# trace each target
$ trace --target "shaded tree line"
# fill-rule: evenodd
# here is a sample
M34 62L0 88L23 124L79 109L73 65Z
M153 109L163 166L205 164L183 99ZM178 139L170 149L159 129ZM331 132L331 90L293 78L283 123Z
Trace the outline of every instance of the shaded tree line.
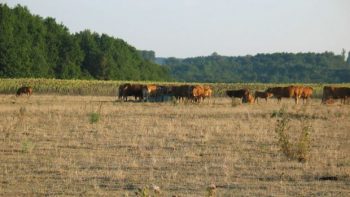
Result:
M326 52L322 53L284 53L262 54L233 57L221 56L215 53L209 56L182 59L174 58L158 58L157 62L166 65L169 69L172 76L179 81L204 82L251 82L274 83L337 83L350 82L350 52L346 61L344 54L340 55L336 55L331 52Z
M67 79L92 79L115 80L160 80L164 81L170 79L169 72L166 67L158 65L152 60L152 51L139 51L122 40L103 34L102 35L86 30L72 35L65 26L56 22L54 18L43 18L39 16L31 14L27 8L19 5L13 8L8 7L6 4L0 4L0 77L8 78L25 77L37 77Z

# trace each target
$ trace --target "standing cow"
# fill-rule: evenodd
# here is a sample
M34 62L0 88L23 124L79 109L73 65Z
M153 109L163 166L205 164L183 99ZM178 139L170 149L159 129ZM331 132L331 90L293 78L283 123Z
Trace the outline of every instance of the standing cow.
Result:
M305 99L307 104L309 97L310 99L313 93L313 88L311 87L303 87L303 88L302 92L301 97L303 100L303 104L304 104Z
M248 102L249 96L250 94L248 89L240 89L238 90L228 90L226 91L226 95L232 98L238 98L242 99L242 103L244 103Z
M322 103L328 103L326 102L330 99L341 99L341 103L343 103L345 104L346 99L349 98L350 98L350 88L346 87L340 87L324 86L323 91Z
M119 86L119 99L126 101L128 100L128 96L134 96L135 100L143 101L143 89L144 85L138 84L132 84L126 83L128 84L123 84Z
M32 92L32 88L30 87L21 87L17 90L16 95L17 96L21 96L22 94L26 94L28 97L31 96Z
M286 87L275 87L269 88L264 92L271 93L278 99L278 103L280 103L282 98L289 98L293 97L295 98L295 102L297 105L298 101L298 96L295 96L295 87L293 86L290 86Z
M255 100L258 104L258 99L261 98L265 99L267 103L267 99L273 96L273 94L268 92L264 92L256 91L255 94Z

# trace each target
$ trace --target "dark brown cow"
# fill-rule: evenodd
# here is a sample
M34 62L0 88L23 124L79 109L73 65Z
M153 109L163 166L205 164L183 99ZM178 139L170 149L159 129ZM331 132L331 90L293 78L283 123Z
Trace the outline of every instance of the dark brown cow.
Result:
M226 95L232 98L235 97L239 98L243 98L245 94L246 95L248 91L249 93L249 90L247 89L241 89L239 90L228 90L226 91Z
M171 87L171 91L173 95L178 101L184 101L184 99L189 99L191 96L193 88L193 86L189 85L181 85L179 86L173 86Z
M255 100L258 104L258 99L261 98L265 99L267 103L267 99L273 96L273 94L268 92L264 92L256 91L255 94Z
M346 87L338 87L324 86L323 91L322 103L327 103L327 100L332 99L341 99L341 103L343 103L345 104L346 99L349 98L350 98L350 88Z
M226 92L227 96L231 97L232 98L236 98L234 97L242 99L243 104L244 103L247 102L248 97L249 93L249 90L247 89L240 89L238 90L227 90Z
M27 94L27 96L31 96L32 92L32 88L30 87L20 87L17 91L16 96L21 96L23 94Z
M126 83L128 84L123 84L119 86L119 98L125 100L123 101L127 101L128 100L128 96L134 96L135 98L135 100L139 100L139 101L143 100L143 89L144 85L138 84L132 84Z
M131 85L130 83L125 83L127 84L121 84L118 89L118 99L121 100L127 100L127 97L124 97L124 90L128 88L127 87Z
M300 98L302 90L301 87L297 86L290 86L286 87L275 87L269 88L264 92L271 93L278 99L278 103L280 103L282 98L289 98L294 97L296 105L297 103L298 105L298 99Z

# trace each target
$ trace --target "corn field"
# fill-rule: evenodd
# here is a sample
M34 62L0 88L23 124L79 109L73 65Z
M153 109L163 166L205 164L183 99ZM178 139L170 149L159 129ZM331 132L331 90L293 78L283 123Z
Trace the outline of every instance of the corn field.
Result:
M54 79L32 78L22 78L18 79L0 79L0 94L15 94L18 88L22 86L32 86L34 94L48 94L71 95L83 95L114 96L118 95L118 86L123 83L133 83L150 84L173 85L180 85L185 83L175 82L163 82L141 81L113 81L91 80L66 80ZM231 89L236 89L247 88L252 91L258 90L262 91L267 89L268 87L279 86L286 86L291 84L275 84L253 83L207 83L204 85L209 85L213 88L214 96L225 96L225 91ZM313 87L314 91L313 97L319 98L322 96L322 92L323 86L329 84L292 84L294 85L302 85L309 86ZM331 84L338 86L346 86L350 87L350 84ZM187 83L188 84L195 84L193 83Z

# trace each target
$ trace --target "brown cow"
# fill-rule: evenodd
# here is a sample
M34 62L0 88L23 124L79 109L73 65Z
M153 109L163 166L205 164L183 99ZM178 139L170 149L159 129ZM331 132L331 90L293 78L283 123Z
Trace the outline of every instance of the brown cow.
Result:
M299 98L301 97L303 88L302 86L290 86L286 87L275 87L269 88L264 92L271 93L278 99L278 103L280 103L282 98L289 98L293 97L295 99L295 103L298 104Z
M273 96L273 94L268 92L264 92L256 91L255 94L255 100L258 104L258 98L262 98L266 100L267 103L267 99Z
M278 99L278 103L280 103L282 98L284 97L285 98L289 98L293 96L294 94L294 88L293 90L292 86L288 86L290 87L275 87L269 88L264 92L271 93L272 93L274 97L276 97Z
M341 99L341 103L343 103L345 104L346 99L349 98L350 98L350 88L346 87L338 87L324 86L323 91L322 103L327 103L327 100L332 99Z
M182 100L183 102L185 98L186 99L190 98L192 93L193 87L194 86L188 85L181 85L179 86L173 86L169 89L171 89L171 92L176 99L177 100L180 102Z
M241 89L237 90L227 90L226 92L227 96L231 97L232 98L236 98L234 97L242 99L243 104L244 102L248 102L247 101L248 96L246 95L249 95L249 90L247 89Z
M139 100L139 101L143 100L143 93L142 88L143 90L144 85L138 84L132 84L126 83L128 84L123 84L119 86L119 98L125 100L123 101L127 101L129 95L130 96L134 96L135 98L135 100Z
M256 101L255 100L254 96L250 93L248 92L243 98L243 102L252 104Z
M20 87L17 91L16 96L21 96L23 94L27 94L28 97L30 97L32 93L32 88L30 87Z
M146 102L149 98L150 97L156 97L157 95L157 85L144 85L142 88L142 92L143 100L144 98Z
M206 98L208 98L208 102L209 102L212 95L212 91L213 92L211 87L209 86L204 86L204 93L203 100Z
M191 98L193 102L200 102L203 97L204 99L205 91L205 90L203 86L201 85L196 85L191 87L192 89L192 91L190 97Z
M311 97L313 93L313 88L311 87L303 87L302 94L301 93L301 97L303 100L303 104L306 99L306 103L310 97L311 99Z

